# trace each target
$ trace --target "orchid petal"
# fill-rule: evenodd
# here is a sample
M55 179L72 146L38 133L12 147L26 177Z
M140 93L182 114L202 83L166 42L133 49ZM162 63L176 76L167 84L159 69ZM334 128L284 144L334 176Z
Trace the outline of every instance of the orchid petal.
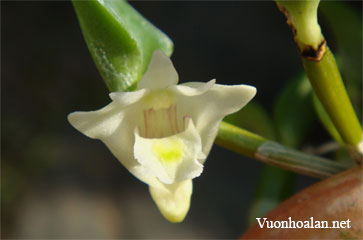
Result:
M170 59L161 51L157 49L153 54L148 68L146 72L139 81L137 88L140 89L160 89L165 88L169 86L176 85L178 82L178 75Z
M96 139L106 137L112 135L116 130L122 121L124 115L116 103L113 102L105 107L97 111L83 112L74 112L68 115L68 120L71 124L75 128L87 136Z
M124 107L128 106L137 102L149 92L150 91L146 89L143 89L132 92L113 92L109 94L110 97L112 101L117 102L120 106L118 107Z
M132 104L134 108L122 108L119 103L114 101L105 107L97 111L83 112L76 112L69 114L68 119L72 126L90 138L99 139L103 141L104 143L118 160L129 170L139 165L133 156L134 134L132 128L130 130L129 126L135 124L135 119L137 119L137 111L133 111L140 106L136 103Z
M239 110L249 102L253 98L256 93L256 88L246 85L238 85L230 86L215 84L207 91L199 95L191 96L185 93L187 84L183 84L183 96L181 93L177 96L181 114L186 114L192 118L197 130L201 136L203 147L203 153L208 155L218 131L219 124L226 115L233 113ZM203 84L197 84L193 83L190 92L194 92L198 89L202 88Z
M75 128L87 136L91 138L98 139L104 138L113 134L121 123L124 117L124 108L132 105L138 102L148 91L144 89L133 92L120 92L110 93L110 98L114 101L102 109L96 111L82 112L74 112L68 115L68 120L71 124Z
M169 88L169 89L179 95L188 96L195 96L200 95L210 90L215 84L216 80L214 79L207 82L208 83L194 82L188 82L188 84L182 84L173 86Z

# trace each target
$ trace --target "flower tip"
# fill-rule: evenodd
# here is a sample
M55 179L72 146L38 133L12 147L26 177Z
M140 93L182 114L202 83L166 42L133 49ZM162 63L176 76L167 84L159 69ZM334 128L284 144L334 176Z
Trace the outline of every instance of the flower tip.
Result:
M247 103L251 101L255 96L257 92L257 91L256 87L248 85L242 85L243 87L243 95L244 97L247 101Z
M67 119L69 123L73 126L77 125L76 124L77 113L75 112L71 112L73 113L68 114Z
M257 91L256 87L248 85L239 85L239 91L241 98L243 98L246 104L252 100L255 96L257 92Z
M257 88L253 86L247 85L245 85L246 87L249 91L249 92L252 96L253 98L255 96L257 92Z
M176 215L172 213L171 214L167 212L162 212L161 210L161 212L165 219L172 223L178 223L182 222L185 218L187 214L188 211L186 211L186 212L182 214Z
M182 222L185 218L187 214L190 207L190 202L192 191L192 180L188 180L170 185L171 187L166 188L162 186L156 187L150 186L150 191L151 195L157 206L164 218L173 223L177 223Z

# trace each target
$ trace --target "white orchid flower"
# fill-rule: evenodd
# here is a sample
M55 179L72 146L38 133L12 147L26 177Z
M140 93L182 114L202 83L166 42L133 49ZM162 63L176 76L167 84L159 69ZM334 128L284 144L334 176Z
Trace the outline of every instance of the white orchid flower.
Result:
M214 141L220 123L225 116L239 110L251 100L257 91L254 87L244 85L228 86L215 84L215 79L206 83L194 82L178 85L178 75L170 59L160 51L156 51L153 55L147 71L138 83L137 90L133 92L114 92L109 95L113 102L98 111L84 112L76 112L69 114L68 119L72 126L90 138L101 139L119 161L134 175L149 186L151 196L166 219L172 222L179 222L184 219L189 209L192 190L192 179L199 176L203 170L203 165Z

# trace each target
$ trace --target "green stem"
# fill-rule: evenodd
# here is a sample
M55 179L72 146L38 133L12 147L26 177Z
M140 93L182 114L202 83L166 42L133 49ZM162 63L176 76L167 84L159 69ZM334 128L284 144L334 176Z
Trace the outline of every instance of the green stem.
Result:
M259 146L263 144L268 141L266 139L256 134L252 133L248 131L225 122L222 122L220 125L218 134L216 140L216 144L217 144L228 149L241 154L249 157L254 158L256 152Z
M219 145L228 149L266 163L273 165L301 174L323 178L331 176L348 168L347 167L339 163L331 161L327 159L306 154L289 148L272 141L270 141L262 137L230 124L222 122L220 126L216 142Z
M318 62L309 60L303 57L302 58L304 67L316 94L331 118L331 119L339 132L344 142L349 145L355 147L362 141L362 130L346 91L334 57L329 48L327 48L324 56L321 61Z
M351 154L355 159L361 162L363 153L362 140L362 129L348 96L333 55L327 45L320 28L317 17L317 12L320 0L283 1L277 0L277 5L282 13L287 17L287 23L291 26L296 44L299 48L305 70L308 76L314 91L334 124Z

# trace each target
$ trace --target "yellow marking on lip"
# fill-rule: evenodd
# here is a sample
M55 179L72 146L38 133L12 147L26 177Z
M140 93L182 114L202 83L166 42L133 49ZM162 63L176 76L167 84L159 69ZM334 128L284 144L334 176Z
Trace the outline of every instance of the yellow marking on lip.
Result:
M158 159L165 163L173 163L177 162L182 159L183 149L183 144L181 140L177 138L170 138L168 139L155 139L153 145L153 150Z

